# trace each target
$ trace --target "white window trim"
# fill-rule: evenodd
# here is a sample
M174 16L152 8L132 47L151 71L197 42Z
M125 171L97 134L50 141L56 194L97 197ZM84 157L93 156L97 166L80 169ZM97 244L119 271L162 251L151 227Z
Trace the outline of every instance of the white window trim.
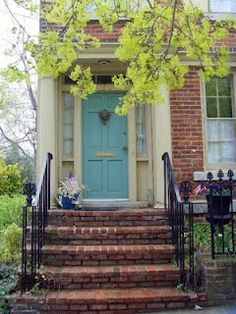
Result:
M208 148L208 144L207 123L207 115L206 98L206 94L205 83L202 79L201 89L202 89L201 93L202 97L202 101L203 123L203 132L204 152L204 160L205 168L207 171L223 169L236 169L236 162L228 163L208 163L207 156ZM236 113L236 77L236 72L232 71L231 73L233 77L233 96L232 94L234 108L232 108L235 113ZM235 114L235 116L236 118L236 114Z

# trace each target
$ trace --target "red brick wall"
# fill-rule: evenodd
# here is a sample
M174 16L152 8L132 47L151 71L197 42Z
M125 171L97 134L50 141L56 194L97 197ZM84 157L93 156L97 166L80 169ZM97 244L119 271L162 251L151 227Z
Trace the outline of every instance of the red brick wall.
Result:
M171 127L172 141L172 155L173 165L178 181L181 181L185 179L192 179L192 175L193 171L203 171L204 159L203 153L204 149L203 138L202 113L201 105L200 80L195 67L191 67L189 72L186 76L185 86L181 89L170 92Z
M102 28L97 21L93 20L89 21L85 29L87 33L88 33L98 38L100 41L105 42L116 42L118 38L121 33L121 29L124 24L124 21L120 21L113 26L113 31L109 32L105 32ZM51 24L47 23L44 19L40 19L40 29L41 31L45 31L49 29L57 30L60 31L61 27L57 26L59 25Z
M221 44L226 44L228 47L230 52L235 52L236 50L236 30L234 30L232 29L229 33L227 39L219 42L219 46L223 45Z
M121 29L124 24L125 23L121 21L121 22L115 24L113 28L113 31L109 32L104 32L104 31L97 21L90 21L87 26L86 29L87 32L92 35L96 37L103 42L116 42L121 33Z

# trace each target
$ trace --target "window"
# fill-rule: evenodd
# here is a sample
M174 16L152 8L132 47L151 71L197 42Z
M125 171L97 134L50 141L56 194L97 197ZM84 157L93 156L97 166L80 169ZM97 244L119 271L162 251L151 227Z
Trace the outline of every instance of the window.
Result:
M206 83L206 116L207 138L207 158L208 164L231 163L236 161L236 125L235 110L233 94L233 77L232 75L222 78L215 78Z
M210 8L210 12L217 13L236 13L236 1L234 0L209 0Z
M136 109L136 149L137 155L138 157L142 157L147 155L147 145L146 126L146 114L145 105L139 105Z
M67 93L64 96L64 100L63 121L63 155L66 156L73 156L74 136L74 98L71 94Z

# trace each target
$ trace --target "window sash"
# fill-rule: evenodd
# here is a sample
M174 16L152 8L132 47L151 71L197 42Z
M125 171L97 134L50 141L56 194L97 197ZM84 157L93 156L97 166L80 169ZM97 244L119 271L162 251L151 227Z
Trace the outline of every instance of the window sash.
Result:
M219 91L220 79L217 78L216 89L216 95L205 96L206 98L205 111L206 129L207 139L206 143L207 153L206 151L207 164L211 165L214 164L225 164L236 163L236 124L234 95L233 91L234 83L234 78L232 75L230 78L231 82L230 86L231 90L231 96L219 96ZM223 97L231 99L232 109L232 117L220 117L219 100ZM207 116L207 99L216 99L217 103L217 117L212 118ZM207 83L204 87L207 88ZM207 89L205 94L207 95Z
M210 80L211 85L208 85L209 83L205 85L206 93L206 114L207 118L230 118L234 116L235 116L235 111L233 103L234 103L233 98L233 76L230 75L221 79L219 78L213 78L211 82ZM209 106L211 103L215 109L215 113L212 117L208 115ZM224 111L222 110L223 108L222 104L225 105L225 103L228 103L229 107L228 107L230 114L227 113L226 116ZM227 87L228 91L225 93L222 92L225 91L221 86L222 86L226 87L225 82L227 82ZM209 92L208 88L210 89L210 94ZM213 91L212 89L213 86Z
M146 115L146 110L145 105L140 105L136 107L136 149L137 157L140 157L147 156L147 134Z
M63 117L63 155L68 157L72 157L74 152L74 98L71 94L67 93L64 96Z
M231 163L236 162L236 118L229 119L207 119L208 148L207 155L209 163Z

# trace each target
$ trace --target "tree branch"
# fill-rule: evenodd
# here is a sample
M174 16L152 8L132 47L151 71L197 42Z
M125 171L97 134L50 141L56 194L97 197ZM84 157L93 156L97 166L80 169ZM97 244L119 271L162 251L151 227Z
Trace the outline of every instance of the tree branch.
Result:
M0 130L2 134L2 135L4 138L6 140L18 148L24 155L25 156L27 157L28 155L20 145L15 141L9 138L5 133L1 126L0 125Z

